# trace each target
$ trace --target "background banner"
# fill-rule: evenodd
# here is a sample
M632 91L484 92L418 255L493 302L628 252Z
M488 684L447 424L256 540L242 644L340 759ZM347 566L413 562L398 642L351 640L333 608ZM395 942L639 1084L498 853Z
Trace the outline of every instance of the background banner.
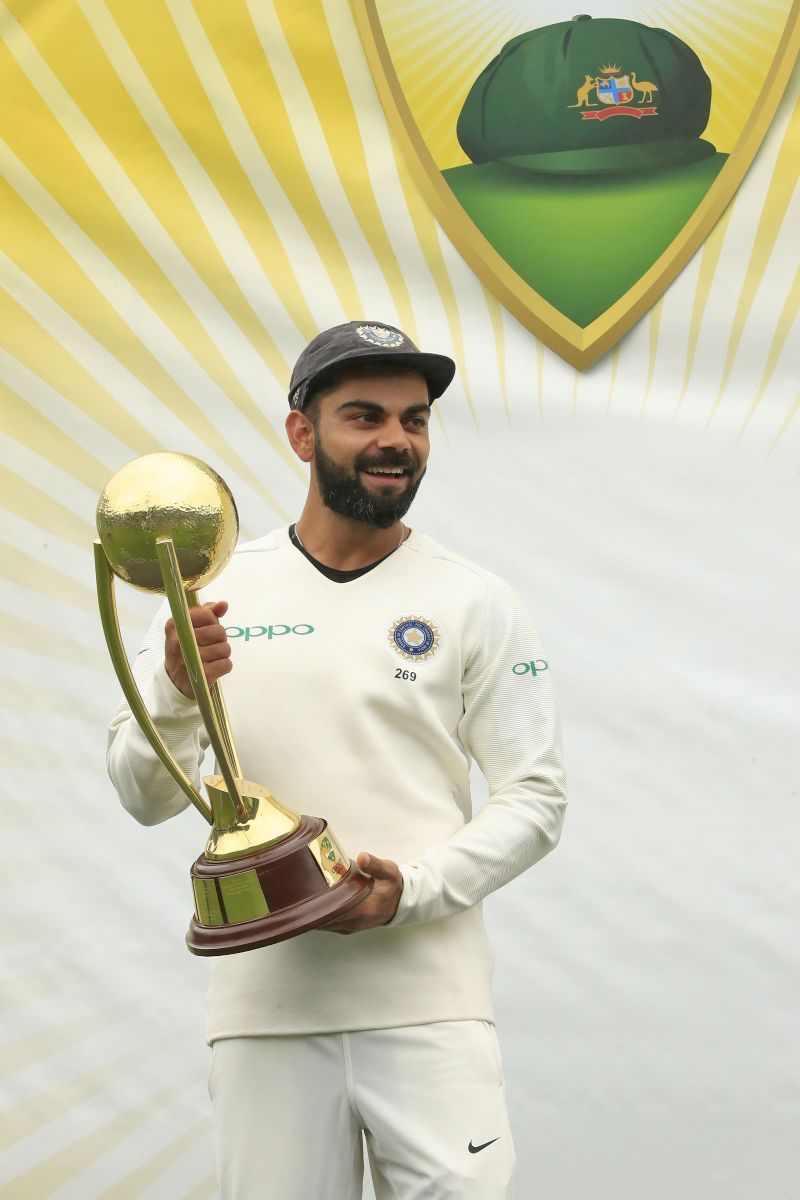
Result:
M210 1200L215 1195L203 1033L207 964L184 949L190 902L188 870L206 835L194 811L153 829L140 828L122 811L104 771L105 730L119 694L98 621L91 552L96 498L109 476L134 455L180 449L212 463L234 490L246 540L297 517L307 484L283 434L290 364L319 329L356 317L400 325L422 347L456 359L457 381L434 410L431 463L410 523L509 579L536 618L561 695L571 807L557 852L484 905L496 953L495 995L519 1163L517 1194L542 1200L748 1200L792 1195L798 1178L798 804L798 348L799 80L795 72L740 189L684 269L627 334L581 374L506 309L441 228L382 106L353 12L343 0L11 0L0 5L2 170L0 373L2 405L3 854L0 919L0 1199ZM777 5L762 3L742 14L716 5L721 40L709 50L733 111L751 103L740 81L774 52ZM508 11L510 38L535 6L452 3L435 6L460 24L479 68L499 47L479 46L487 9ZM121 587L119 604L130 657L136 655L156 604ZM430 5L394 5L397 38L421 39ZM616 13L657 28L678 5Z

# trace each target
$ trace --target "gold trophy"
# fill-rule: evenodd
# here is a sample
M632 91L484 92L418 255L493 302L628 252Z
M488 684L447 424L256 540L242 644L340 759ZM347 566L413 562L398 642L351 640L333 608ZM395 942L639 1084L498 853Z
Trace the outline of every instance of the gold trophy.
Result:
M352 865L322 818L299 815L281 805L263 785L244 779L219 683L208 686L188 608L198 603L196 592L217 576L232 556L238 536L238 516L231 492L219 475L198 459L179 453L157 453L139 457L119 470L106 485L97 506L96 577L102 625L114 668L131 711L165 768L212 828L204 851L190 869L196 909L186 939L189 950L198 955L221 955L262 947L327 924L361 901L372 889L372 881ZM220 773L203 779L209 797L205 799L170 755L145 706L124 651L116 609L114 583L115 574L140 590L167 595L194 694Z

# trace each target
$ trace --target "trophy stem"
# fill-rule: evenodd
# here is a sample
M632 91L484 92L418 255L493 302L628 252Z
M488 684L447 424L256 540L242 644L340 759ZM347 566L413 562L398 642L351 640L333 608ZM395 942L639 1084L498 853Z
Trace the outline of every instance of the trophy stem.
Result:
M233 738L232 730L221 685L217 680L210 689L211 697L217 714L218 722L222 731L228 751L234 774L238 778L242 778L242 770Z
M181 789L204 818L211 824L212 818L210 807L182 770L171 757L145 705L134 678L124 650L117 613L114 586L114 575L100 542L94 541L97 590L101 621L107 645L118 680L133 715L162 763Z
M218 681L210 685L209 692L212 704L214 708L219 728L224 741L233 773L236 778L243 778L239 757L235 745L230 721L221 686ZM200 603L198 595L195 591L187 591L186 596L187 607L192 607Z
M156 539L156 549L166 592L191 685L213 749L219 768L240 820L247 821L248 813L241 795L235 769L236 755L231 753L232 738L226 719L219 720L221 695L215 704L207 682L192 624L186 592L183 585L174 544L171 538L161 537Z

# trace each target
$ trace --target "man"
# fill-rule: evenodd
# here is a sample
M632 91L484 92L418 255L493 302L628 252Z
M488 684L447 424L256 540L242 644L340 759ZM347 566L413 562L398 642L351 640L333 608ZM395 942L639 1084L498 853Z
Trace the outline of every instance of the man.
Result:
M259 950L213 960L207 1037L213 1046L210 1086L222 1200L359 1200L362 1185L361 1134L365 1133L378 1200L459 1197L495 1200L508 1195L514 1159L490 997L491 960L479 910L482 898L540 859L558 841L564 804L557 714L542 649L515 595L502 581L409 528L402 522L427 468L430 407L452 380L455 364L444 356L421 353L400 329L354 321L321 333L300 356L292 375L287 433L295 453L311 470L309 493L298 523L242 547L215 585L224 596L191 610L209 682L231 673L226 699L244 771L292 809L323 815L375 884L370 896L325 929ZM146 701L171 751L195 781L206 742L172 622L159 617L137 665ZM123 705L112 723L108 767L126 808L143 823L158 823L187 806ZM490 802L473 819L468 786L471 755L489 780Z

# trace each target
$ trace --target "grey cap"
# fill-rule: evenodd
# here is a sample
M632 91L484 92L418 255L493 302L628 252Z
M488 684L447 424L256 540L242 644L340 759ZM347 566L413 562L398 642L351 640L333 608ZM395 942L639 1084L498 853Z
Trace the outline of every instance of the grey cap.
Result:
M454 361L445 355L422 353L405 333L393 326L384 323L363 320L349 322L325 330L312 340L301 353L293 369L289 390L290 408L302 410L314 382L322 372L350 361L392 361L414 367L427 381L431 402L442 394L452 381L456 369Z

